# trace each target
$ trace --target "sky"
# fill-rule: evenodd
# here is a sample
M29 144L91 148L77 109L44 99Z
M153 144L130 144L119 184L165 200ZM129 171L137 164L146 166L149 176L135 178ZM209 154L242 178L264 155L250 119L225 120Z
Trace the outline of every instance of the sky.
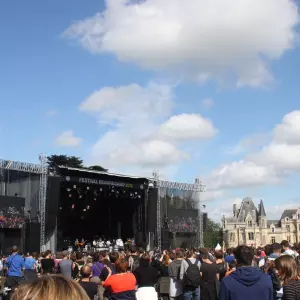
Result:
M263 198L269 219L278 218L284 209L300 207L300 84L299 12L296 1L288 0L111 0L91 0L87 2L76 0L29 1L3 0L0 6L0 158L37 163L39 153L76 155L83 158L86 165L99 164L113 172L145 176L151 176L152 170L159 169L161 178L176 181L193 183L198 176L206 187L203 197L209 215L216 220L232 213L232 205L248 195L257 203Z

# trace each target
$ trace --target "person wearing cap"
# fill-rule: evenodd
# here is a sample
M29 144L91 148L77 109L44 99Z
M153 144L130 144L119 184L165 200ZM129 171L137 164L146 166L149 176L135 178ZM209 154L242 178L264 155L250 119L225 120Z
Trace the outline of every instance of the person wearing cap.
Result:
M71 259L69 259L69 253L68 251L64 251L62 252L63 258L58 264L59 273L60 273L65 276L69 278L72 278L72 271L74 270L75 266L75 265Z
M12 289L17 286L20 282L23 276L24 262L24 258L20 255L18 253L18 247L13 245L12 250L12 254L6 259L5 266L8 270L6 283L7 287Z

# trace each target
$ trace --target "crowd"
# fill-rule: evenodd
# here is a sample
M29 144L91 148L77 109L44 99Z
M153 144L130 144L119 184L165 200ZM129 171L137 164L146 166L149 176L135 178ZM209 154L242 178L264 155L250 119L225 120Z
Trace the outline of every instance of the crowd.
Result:
M84 253L77 252L71 253L67 251L59 252L53 255L49 250L40 255L35 253L25 257L19 254L17 247L13 247L11 255L3 260L2 276L6 278L4 297L14 300L86 300L90 299L109 300L216 300L274 300L278 299L287 300L300 300L300 266L299 251L292 249L286 240L279 244L268 245L264 248L256 249L243 245L226 251L201 248L192 250L180 249L165 252L153 251L147 252L142 249L133 248L128 252L121 251L94 253Z

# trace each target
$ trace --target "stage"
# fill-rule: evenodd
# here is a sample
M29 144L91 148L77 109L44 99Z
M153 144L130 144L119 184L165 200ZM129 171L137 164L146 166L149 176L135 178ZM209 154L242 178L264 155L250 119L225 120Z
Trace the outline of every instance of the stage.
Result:
M19 216L22 224L11 228L7 225L3 225L3 231L0 230L0 242L2 241L2 253L6 251L12 243L18 244L23 251L37 251L49 249L54 252L58 250L67 249L68 245L65 241L72 243L77 239L82 239L91 242L97 237L108 239L116 239L120 238L124 241L134 238L137 246L149 249L157 248L175 248L184 246L191 247L203 244L203 218L200 194L203 186L196 180L195 184L191 184L161 181L156 175L152 178L138 177L89 170L64 167L49 170L42 155L41 165L31 164L0 160L0 195L10 199L0 198L0 207L18 202L23 211ZM16 230L9 233L6 229ZM14 237L10 242L8 236ZM0 228L1 230L1 213L0 215Z

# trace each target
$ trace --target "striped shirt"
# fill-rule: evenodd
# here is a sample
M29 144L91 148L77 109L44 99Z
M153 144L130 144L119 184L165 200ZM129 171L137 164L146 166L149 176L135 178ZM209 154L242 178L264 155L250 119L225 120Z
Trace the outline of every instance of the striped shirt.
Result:
M283 295L282 300L300 300L300 281L291 280L288 284L283 287Z

